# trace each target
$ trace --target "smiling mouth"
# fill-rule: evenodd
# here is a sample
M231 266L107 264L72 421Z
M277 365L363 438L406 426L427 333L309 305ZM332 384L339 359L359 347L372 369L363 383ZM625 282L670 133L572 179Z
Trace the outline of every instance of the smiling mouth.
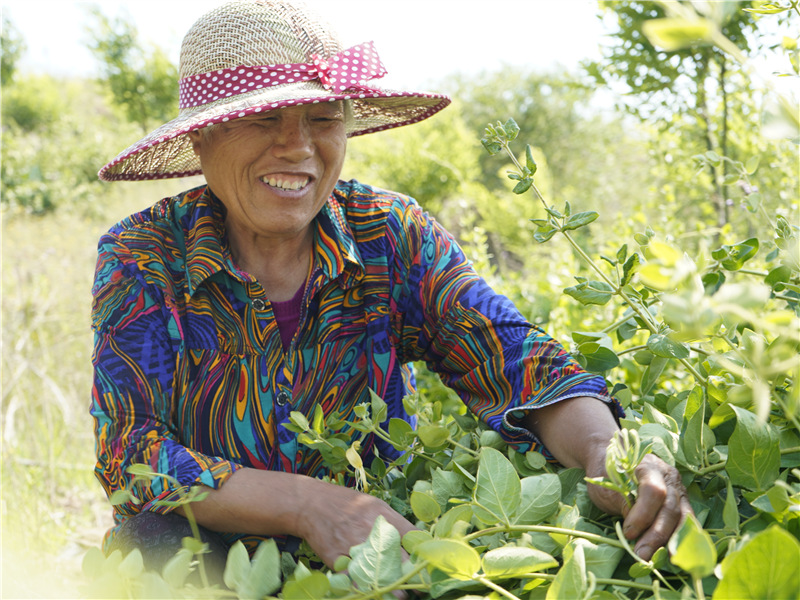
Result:
M262 177L261 181L273 188L289 191L295 191L304 188L310 181L309 177L294 178L290 179L278 177Z

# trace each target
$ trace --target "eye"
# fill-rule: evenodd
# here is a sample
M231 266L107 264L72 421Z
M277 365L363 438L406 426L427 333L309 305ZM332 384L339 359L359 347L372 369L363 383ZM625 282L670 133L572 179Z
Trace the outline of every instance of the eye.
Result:
M311 120L315 122L324 123L329 123L338 122L343 120L343 113L339 112L332 113L326 113L314 115L311 116Z

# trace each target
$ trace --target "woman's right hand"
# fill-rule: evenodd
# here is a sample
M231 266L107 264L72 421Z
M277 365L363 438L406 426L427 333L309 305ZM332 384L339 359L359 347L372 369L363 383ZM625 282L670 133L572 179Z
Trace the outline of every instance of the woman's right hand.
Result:
M352 546L362 543L367 539L378 516L382 516L397 529L401 537L416 527L380 499L352 489L309 478L303 482L303 492L298 502L301 506L297 521L298 537L302 537L319 556L328 567L332 567L337 558L342 555L349 555L349 551Z
M218 490L209 490L206 499L192 504L192 511L198 523L212 530L270 536L285 534L303 538L330 568L339 556L348 555L351 547L366 541L378 516L382 516L403 535L415 527L382 500L346 487L336 485L303 475L247 468L236 471Z

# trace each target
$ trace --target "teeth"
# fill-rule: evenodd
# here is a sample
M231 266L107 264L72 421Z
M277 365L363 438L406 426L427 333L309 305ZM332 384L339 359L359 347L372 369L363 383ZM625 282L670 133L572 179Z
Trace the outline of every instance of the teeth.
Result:
M309 182L309 178L301 179L303 180L287 181L273 177L267 178L266 177L261 180L270 186L285 190L292 190L290 191L298 190L306 186Z

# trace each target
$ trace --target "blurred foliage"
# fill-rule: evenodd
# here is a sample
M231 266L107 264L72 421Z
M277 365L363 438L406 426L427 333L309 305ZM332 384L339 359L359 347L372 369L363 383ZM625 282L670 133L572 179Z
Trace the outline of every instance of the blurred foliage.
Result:
M0 31L0 85L5 86L13 80L17 67L17 63L24 52L26 47L25 43L20 34L13 24L7 17L3 16L2 21L2 28Z
M750 220L732 207L742 199L742 190L734 188L737 178L726 161L705 164L706 173L698 173L701 186L685 172L686 157L710 151L740 162L757 153L767 163L783 160L767 147L761 134L761 122L764 117L764 89L754 89L752 76L735 58L763 50L759 27L772 26L772 22L759 20L757 14L742 9L757 3L729 2L699 3L682 1L671 3L641 2L600 2L604 15L613 17L616 27L603 47L603 58L583 64L588 74L603 88L619 86L618 106L634 115L652 129L649 136L654 152L664 158L661 178L666 196L682 199L680 208L691 210L689 222L701 222L711 227L722 228L733 220L736 227ZM686 11L691 11L693 43L688 44L675 32L686 31L675 26ZM711 38L716 30L738 54L732 56ZM680 131L678 143L665 152L663 142L673 138ZM645 32L645 23L659 35L657 44ZM787 11L788 31L798 16Z
M139 125L143 133L171 119L176 113L178 97L178 79L177 68L169 60L164 50L158 47L146 48L138 38L138 34L131 20L121 17L111 18L105 15L98 6L90 10L94 21L88 30L92 38L90 48L100 62L102 70L101 80L110 92L115 106L123 111L128 120Z
M46 75L19 75L13 83L5 87L2 99L2 169L0 175L3 192L0 201L2 209L40 215L59 209L87 214L96 210L98 201L116 193L118 189L102 183L96 178L99 168L120 150L120 146L137 135L135 126L116 117L103 101L96 84L92 82L59 79Z

